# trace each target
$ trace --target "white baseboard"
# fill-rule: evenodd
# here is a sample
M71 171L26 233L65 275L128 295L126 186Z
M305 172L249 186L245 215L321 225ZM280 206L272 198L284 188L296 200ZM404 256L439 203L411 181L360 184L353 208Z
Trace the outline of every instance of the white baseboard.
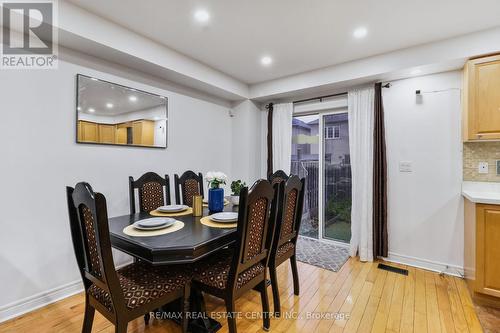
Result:
M55 288L36 294L0 307L0 323L27 313L76 294L83 291L83 285L81 279L77 280ZM131 263L130 261L117 266L118 269Z
M4 306L0 307L0 323L19 316L34 310L55 302L73 295L83 291L83 285L81 279L71 282L62 286L57 287L11 303Z
M387 261L411 266L436 272L459 277L463 277L464 273L464 268L459 266L418 258L410 256L402 255L393 252L389 252L388 257L383 259Z

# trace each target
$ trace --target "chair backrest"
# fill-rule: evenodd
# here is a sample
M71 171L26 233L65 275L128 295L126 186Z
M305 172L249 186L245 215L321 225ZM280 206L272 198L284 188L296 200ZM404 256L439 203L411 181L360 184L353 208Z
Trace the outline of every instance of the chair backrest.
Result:
M235 245L235 254L230 269L228 279L228 285L234 289L235 288L237 279L240 273L259 264L267 267L274 235L279 193L283 189L283 185L277 184L273 187L267 180L258 180L249 191L245 186L240 193L240 198L238 214L237 239Z
M135 189L138 189L139 205L140 212L149 212L156 209L161 206L171 204L170 195L170 186L169 177L167 174L164 178L153 172L147 172L138 179L134 181L133 177L129 177L130 214L136 213Z
M176 204L183 204L192 207L192 200L194 195L204 195L203 186L203 175L200 173L197 174L190 170L183 173L180 177L176 174L174 175L175 181L175 190Z
M113 309L118 310L125 306L123 295L115 269L112 254L108 223L106 200L102 194L94 192L89 184L84 182L77 183L75 188L67 187L67 199L70 223L70 227L75 254L84 285L86 290L93 284L110 294L113 305Z
M282 170L278 170L272 174L271 173L268 177L269 182L274 186L274 184L278 183L285 182L288 180L289 176Z
M276 226L275 245L272 249L277 249L277 247L289 241L296 243L299 233L302 216L305 187L305 178L300 179L297 175L292 175L284 184L284 189L278 205L278 209Z

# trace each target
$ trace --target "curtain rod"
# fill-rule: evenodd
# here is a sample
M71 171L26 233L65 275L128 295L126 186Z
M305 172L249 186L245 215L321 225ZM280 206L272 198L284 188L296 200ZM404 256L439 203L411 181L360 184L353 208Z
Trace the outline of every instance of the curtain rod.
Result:
M347 95L347 92L343 92L343 93L332 94L306 99L301 100L293 101L293 104L311 101L318 100L321 102L322 102L322 100L327 98L334 97L342 96ZM383 84L382 87L385 88L389 88L391 87L391 83L389 82L390 83ZM266 105L266 109L272 108L273 107L273 103L270 103Z
M342 92L344 93L340 93L328 95L311 98L302 100L293 101L294 104L299 103L311 101L315 100L319 100L320 102L324 99L327 98L340 96L347 95L347 92Z

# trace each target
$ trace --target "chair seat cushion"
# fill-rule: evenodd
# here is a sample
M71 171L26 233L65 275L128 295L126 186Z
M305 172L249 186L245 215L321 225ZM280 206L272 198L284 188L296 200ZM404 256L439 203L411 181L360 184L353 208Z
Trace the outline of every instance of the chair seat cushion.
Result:
M277 252L277 257L282 257L286 254L293 250L294 250L295 246L292 242L289 241L279 246Z
M233 251L231 250L225 249L206 259L194 266L194 273L193 280L212 287L222 290L226 288L231 263L233 256ZM260 262L242 272L239 275L236 282L237 288L240 288L249 282L254 278L265 271L265 266Z
M192 276L191 270L185 266L161 266L157 267L141 262L137 262L119 269L117 273L127 308L132 309L148 303L180 289L183 289L186 283L190 281ZM93 284L89 289L89 293L95 298L111 312L113 312L113 306L109 293Z

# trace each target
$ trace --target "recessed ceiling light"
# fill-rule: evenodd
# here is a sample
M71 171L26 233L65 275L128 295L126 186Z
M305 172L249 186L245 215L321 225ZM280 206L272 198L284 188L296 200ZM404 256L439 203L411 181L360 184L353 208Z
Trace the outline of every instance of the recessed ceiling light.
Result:
M366 37L366 36L368 32L367 28L363 26L364 27L359 27L354 30L353 35L355 38L360 39Z
M261 64L265 66L268 66L272 64L273 60L270 56L265 56L261 58Z
M78 111L81 111L81 107L79 105L77 108Z
M95 112L95 109L94 108L90 108L89 107L88 112L93 113Z
M129 101L133 102L137 101L137 97L133 95L132 95L130 96L129 97Z
M109 109L114 107L115 106L111 103L106 103L106 107L109 108Z
M417 75L422 73L422 70L418 69L415 69L411 71L411 75Z
M197 21L201 23L205 23L209 21L210 20L210 16L209 12L203 9L200 9L196 11L195 10L194 17Z

